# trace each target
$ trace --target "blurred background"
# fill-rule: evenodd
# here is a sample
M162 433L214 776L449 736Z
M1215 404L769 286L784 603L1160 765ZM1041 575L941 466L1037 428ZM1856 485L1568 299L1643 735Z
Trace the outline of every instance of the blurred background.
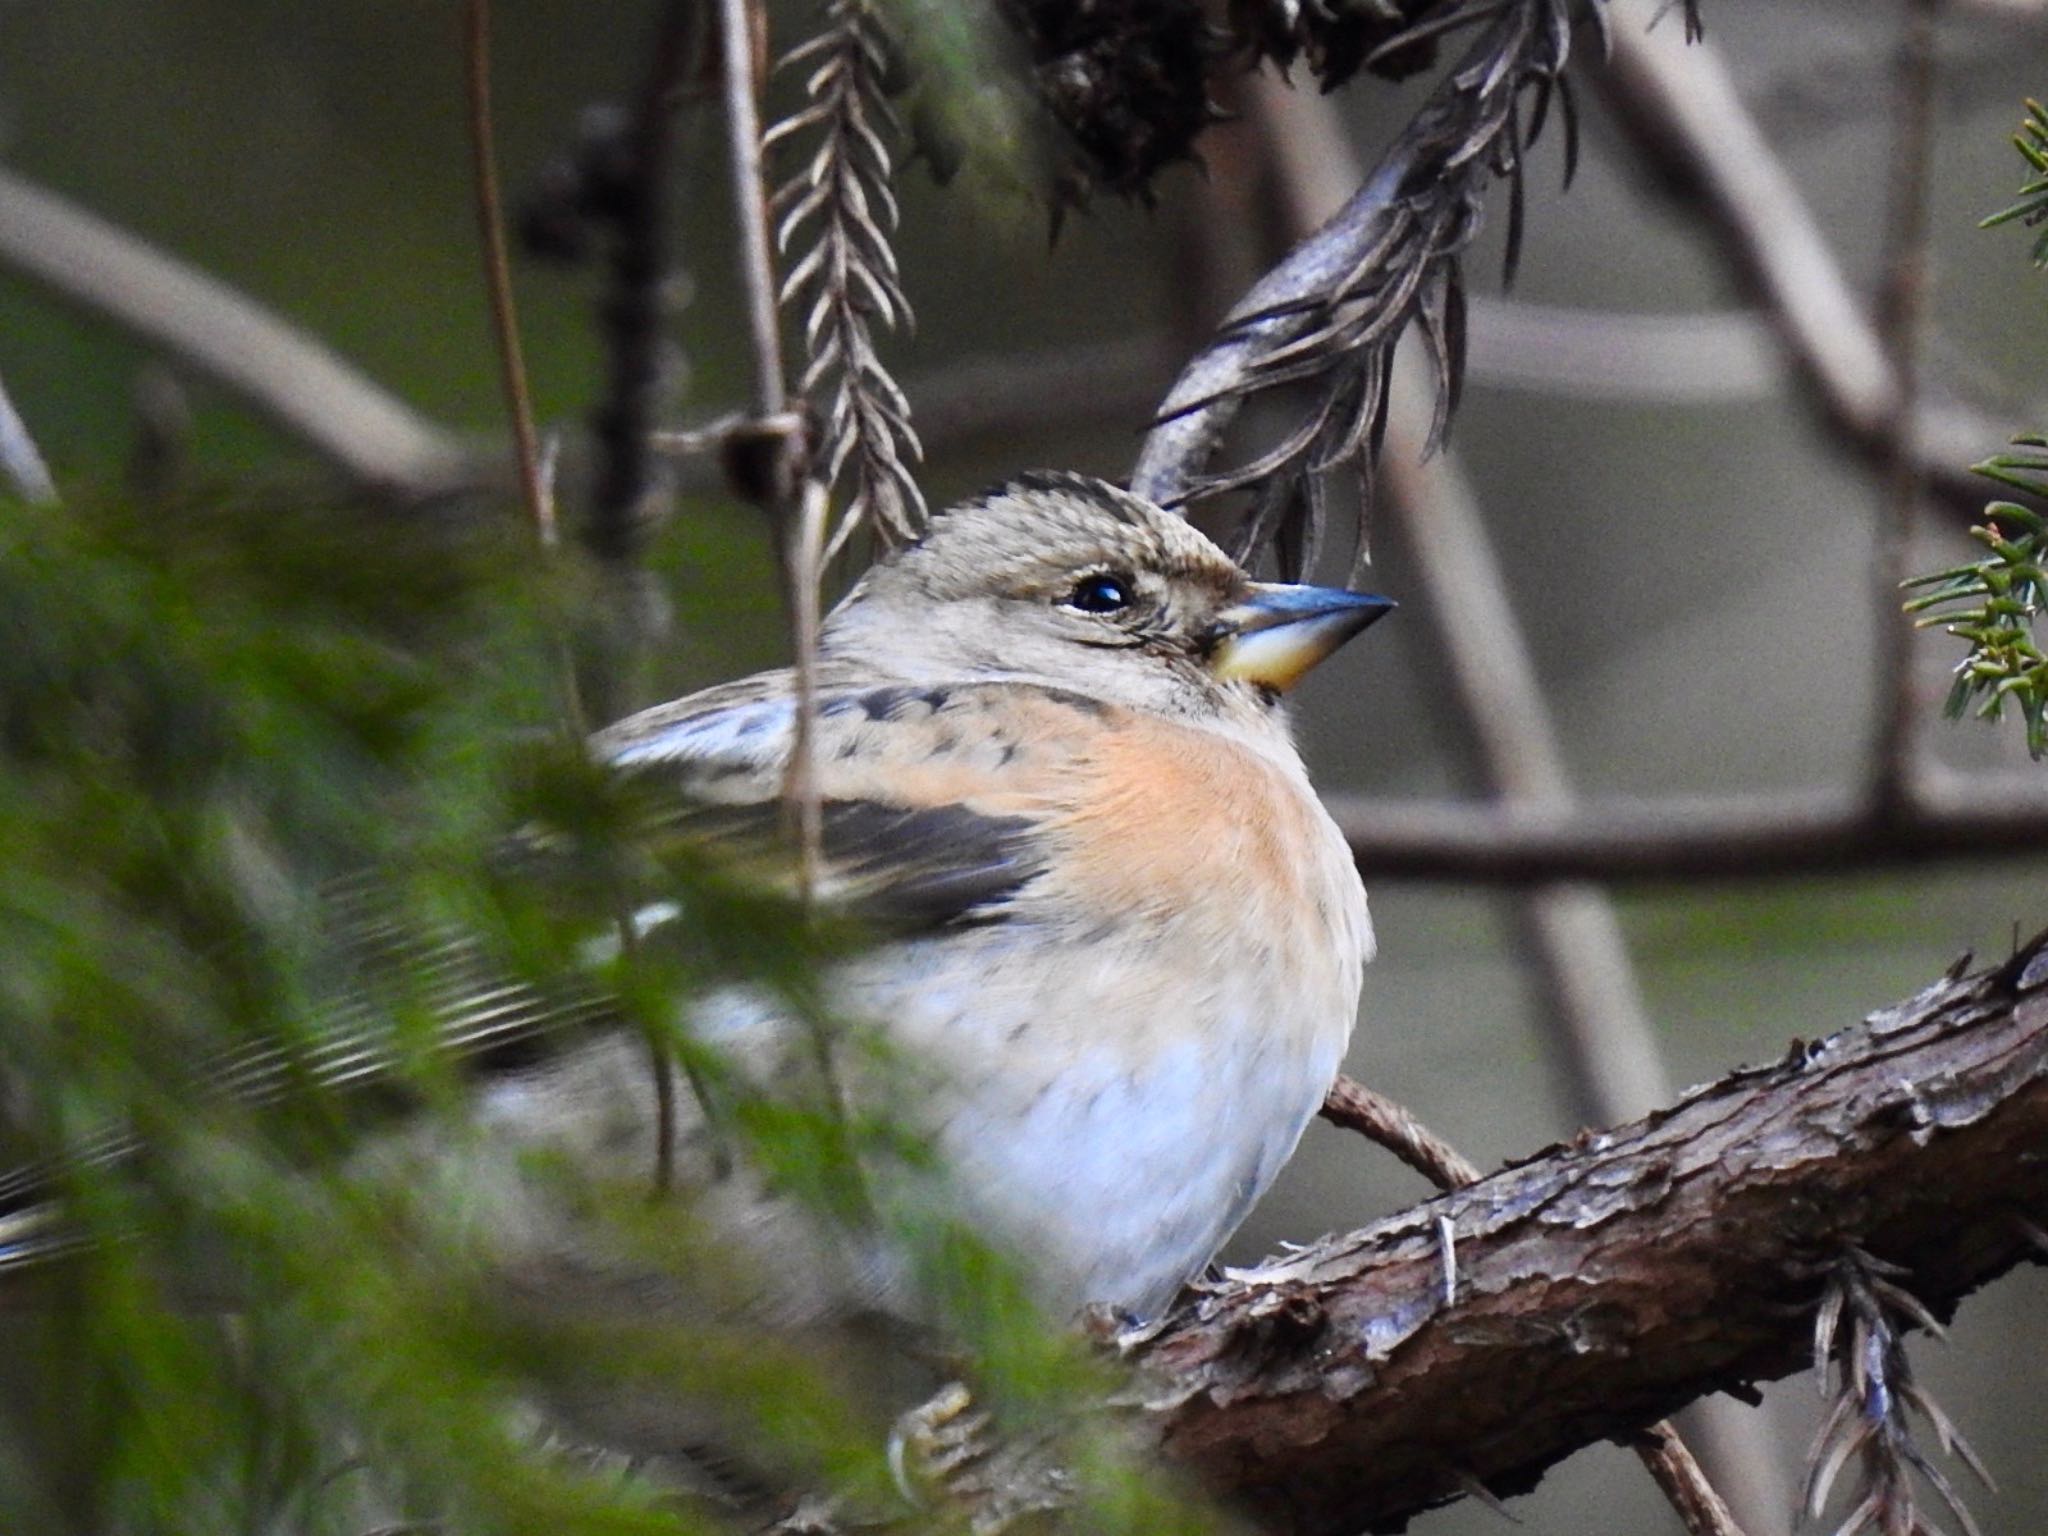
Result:
M1500 310L1498 216L1471 261L1475 365L1450 442L1475 486L1581 793L1648 795L1852 785L1864 759L1874 694L1869 564L1880 504L1877 477L1827 444L1685 200L1654 184L1589 94L1583 163L1567 195L1555 136L1533 152L1526 248L1511 303L1649 317L1650 374L1622 389L1576 382ZM472 210L454 7L371 0L280 7L225 0L0 0L0 163L267 304L445 429L486 439L504 431ZM1204 141L1206 167L1170 171L1152 208L1101 196L1049 242L1046 210L1025 191L905 175L900 258L919 327L887 349L933 440L924 483L935 504L1035 465L1122 475L1175 366L1250 276L1268 229L1217 238L1219 208L1260 216L1259 168L1228 124ZM1616 899L1648 1015L1674 1084L1692 1084L1842 1026L1918 988L1966 950L1992 959L2048 920L2039 860L1851 878L1622 889ZM1372 896L1380 941L1350 1072L1401 1100L1486 1167L1577 1130L1506 896L1433 884L1380 882ZM1932 223L1932 379L2010 431L2048 427L2048 292L2017 231L1975 228L2019 183L2009 139L2026 96L2047 92L2048 14L2010 0L1946 8ZM119 486L144 463L197 484L321 484L322 462L167 356L0 265L0 375L64 487ZM1877 285L1889 132L1884 116L1899 8L1846 0L1711 0L1709 35L1862 292ZM1427 626L1399 615L1303 688L1296 717L1321 786L1390 797L1468 793L1479 786ZM1972 1500L1986 1531L2048 1525L2047 1281L2029 1270L1967 1305L1948 1344L1916 1343L1919 1366L2002 1484ZM786 648L764 532L753 513L715 491L685 491L648 558L672 616L648 690L668 694L776 661ZM497 127L502 170L515 199L571 141L580 113L635 88L651 8L516 0L499 17ZM683 424L742 406L747 370L716 123L700 114L682 132L676 233L686 282L674 325ZM1321 1125L1231 1250L1238 1261L1365 1220L1425 1193L1384 1155ZM522 261L517 282L528 361L543 426L577 431L604 387L596 272ZM1512 1510L1535 1533L1677 1529L1631 1457L1608 1447L1576 1457ZM1958 768L2028 769L2018 730L1936 720L1952 640L1923 640L1929 749ZM1771 1390L1765 1409L1784 1485L1735 1491L1757 1536L1781 1530L1817 1400L1803 1380ZM1367 159L1417 92L1362 78L1334 98ZM978 412L1022 359L1040 385L1009 421ZM1416 1522L1433 1536L1497 1529L1497 1516L1468 1502ZM1922 568L1963 557L1960 523L1931 514ZM1399 600L1413 581L1391 539L1370 580Z

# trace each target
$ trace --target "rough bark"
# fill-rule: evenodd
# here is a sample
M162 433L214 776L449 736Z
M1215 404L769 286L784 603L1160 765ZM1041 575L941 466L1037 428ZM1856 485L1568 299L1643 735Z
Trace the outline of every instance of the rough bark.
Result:
M1708 1391L1748 1391L1809 1364L1814 1306L1831 1265L1853 1246L1908 1271L1901 1283L1943 1319L1965 1295L2038 1251L2048 1216L2048 935L1991 972L1950 976L1860 1025L1690 1093L1674 1107L1602 1135L1587 1135L1367 1228L1240 1274L1179 1310L1158 1333L1125 1346L1141 1370L1140 1417L1167 1454L1274 1529L1306 1533L1400 1530L1415 1513L1456 1496L1473 1478L1503 1496L1530 1488L1555 1461L1600 1438L1626 1438ZM1443 1222L1455 1235L1455 1298L1448 1301Z

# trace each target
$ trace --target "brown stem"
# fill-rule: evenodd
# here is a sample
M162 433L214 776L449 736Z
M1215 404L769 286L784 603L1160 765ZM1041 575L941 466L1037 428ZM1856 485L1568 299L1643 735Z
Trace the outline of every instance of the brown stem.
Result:
M1650 28L1662 0L1608 0L1614 41L1606 64L1593 77L1637 155L1665 180L1688 191L1687 203L1734 273L1774 322L1789 365L1826 430L1825 439L1881 471L1894 458L1897 380L1882 339L1842 270L1813 211L1740 97L1723 57L1710 41L1687 47L1672 28ZM1986 500L1985 486L1964 468L2006 431L1967 412L1923 410L1918 422L1916 462L1929 487L1955 515L1975 522Z
M1331 1087L1320 1110L1321 1117L1338 1126L1361 1134L1390 1152L1440 1188L1451 1189L1474 1183L1482 1176L1478 1167L1421 1123L1404 1106L1349 1077L1340 1075Z
M1640 1458L1691 1536L1744 1536L1731 1510L1707 1478L1703 1469L1669 1421L1660 1421L1644 1431L1635 1444Z
M753 9L748 0L719 0L720 34L732 196L740 238L740 261L753 365L753 406L755 415L764 421L784 414L788 404L781 345L767 191L764 175L756 74Z
M28 276L90 316L120 326L184 367L196 371L337 466L359 486L403 500L423 500L478 481L477 466L465 444L360 373L320 342L238 291L44 188L0 166L0 265Z
M645 79L622 140L631 160L618 188L602 326L610 361L607 392L590 421L597 460L586 542L601 561L627 565L639 554L650 524L650 495L659 496L666 478L652 440L663 408L663 346L667 319L665 294L672 272L666 225L678 102L693 56L698 7L693 0L665 0L656 26Z
M476 214L483 252L485 278L505 397L513 434L515 464L522 500L541 546L550 548L558 541L554 509L542 476L540 452L519 333L493 141L490 56L490 0L464 0L464 55Z

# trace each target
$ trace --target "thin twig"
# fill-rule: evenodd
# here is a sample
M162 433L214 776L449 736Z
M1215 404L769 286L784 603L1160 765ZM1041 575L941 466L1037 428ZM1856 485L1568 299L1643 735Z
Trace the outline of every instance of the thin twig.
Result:
M54 481L30 433L14 406L4 384L0 380L0 473L23 500L36 504L53 505L60 499Z
M770 199L764 176L752 6L748 0L720 0L721 47L730 158L731 192L740 233L740 257L753 365L753 406L771 461L755 492L771 520L781 550L792 632L796 721L784 784L784 802L797 840L799 893L807 903L815 894L821 857L821 809L812 756L824 506L822 487L813 488L810 476L790 473L799 431L790 416L779 324L777 287L770 235Z
M1331 1087L1319 1112L1326 1121L1369 1138L1440 1188L1453 1189L1477 1182L1483 1175L1477 1166L1419 1121L1406 1107L1348 1076L1340 1075Z
M765 420L781 416L788 407L777 307L768 197L764 176L752 5L746 0L719 0L721 50L727 123L731 189L740 238L740 262L753 362L753 405L755 417Z
M806 903L815 898L822 872L822 802L815 767L816 663L822 619L820 586L829 508L829 489L820 478L810 475L801 482L794 525L785 534L785 553L794 657L795 719L783 795L795 822L799 860L799 892Z
M1910 806L1914 787L1914 750L1923 709L1914 684L1915 628L1901 609L1901 587L1913 574L1912 542L1922 488L1917 441L1920 363L1927 304L1929 178L1933 148L1938 0L1907 0L1897 53L1895 126L1890 163L1886 265L1885 339L1893 376L1891 443L1874 561L1873 647L1878 697L1869 784L1874 803L1897 810Z
M319 342L244 294L0 166L0 263L26 275L94 317L110 321L212 381L322 456L359 485L404 500L426 499L476 482L475 461L460 440L375 383Z
M1637 1447L1639 1457L1691 1536L1744 1536L1735 1516L1708 1479L1702 1467L1669 1421L1660 1421L1646 1429Z
M476 214L484 258L486 283L505 399L512 427L515 467L525 508L541 546L550 548L558 541L554 511L542 477L539 448L519 334L493 141L490 57L490 0L464 0L464 55Z
M645 398L659 336L659 198L656 183L665 168L670 87L682 68L689 7L677 3L662 30L635 140L640 215L623 231L621 262L633 312L613 314L616 332L632 334L621 341L613 409L626 419L600 423L600 441L612 450L589 537L599 558L627 562L637 541L621 526L635 521L645 481ZM516 473L531 524L542 550L552 550L560 542L552 491L553 453L543 465L520 342L493 142L489 58L489 0L466 0L465 51L477 216L485 257L485 271L507 405L513 428ZM662 1023L642 1019L656 1101L656 1145L651 1194L657 1199L668 1197L676 1180L676 1065ZM591 726L568 646L559 644L566 728L580 742ZM623 907L613 915L623 965L631 971L639 965L639 936L631 913ZM605 424L630 433L636 441L626 449L602 430Z
M795 725L783 785L784 808L797 841L799 898L807 904L815 899L822 862L822 807L813 758L821 563L829 490L798 463L801 431L788 408L777 307L777 286L769 236L770 198L764 179L752 6L748 0L720 0L721 47L730 155L731 192L740 234L741 275L746 294L753 368L754 427L767 458L749 478L752 492L769 516L781 551L792 635ZM812 1043L828 1100L843 1119L845 1102L838 1079L827 1023L813 1020Z

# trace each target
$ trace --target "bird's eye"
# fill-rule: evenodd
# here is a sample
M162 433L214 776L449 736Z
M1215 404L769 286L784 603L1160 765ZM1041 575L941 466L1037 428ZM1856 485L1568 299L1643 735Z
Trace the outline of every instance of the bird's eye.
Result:
M1064 600L1064 605L1088 614L1108 614L1118 612L1131 606L1134 600L1132 579L1119 573L1095 573L1080 580Z

